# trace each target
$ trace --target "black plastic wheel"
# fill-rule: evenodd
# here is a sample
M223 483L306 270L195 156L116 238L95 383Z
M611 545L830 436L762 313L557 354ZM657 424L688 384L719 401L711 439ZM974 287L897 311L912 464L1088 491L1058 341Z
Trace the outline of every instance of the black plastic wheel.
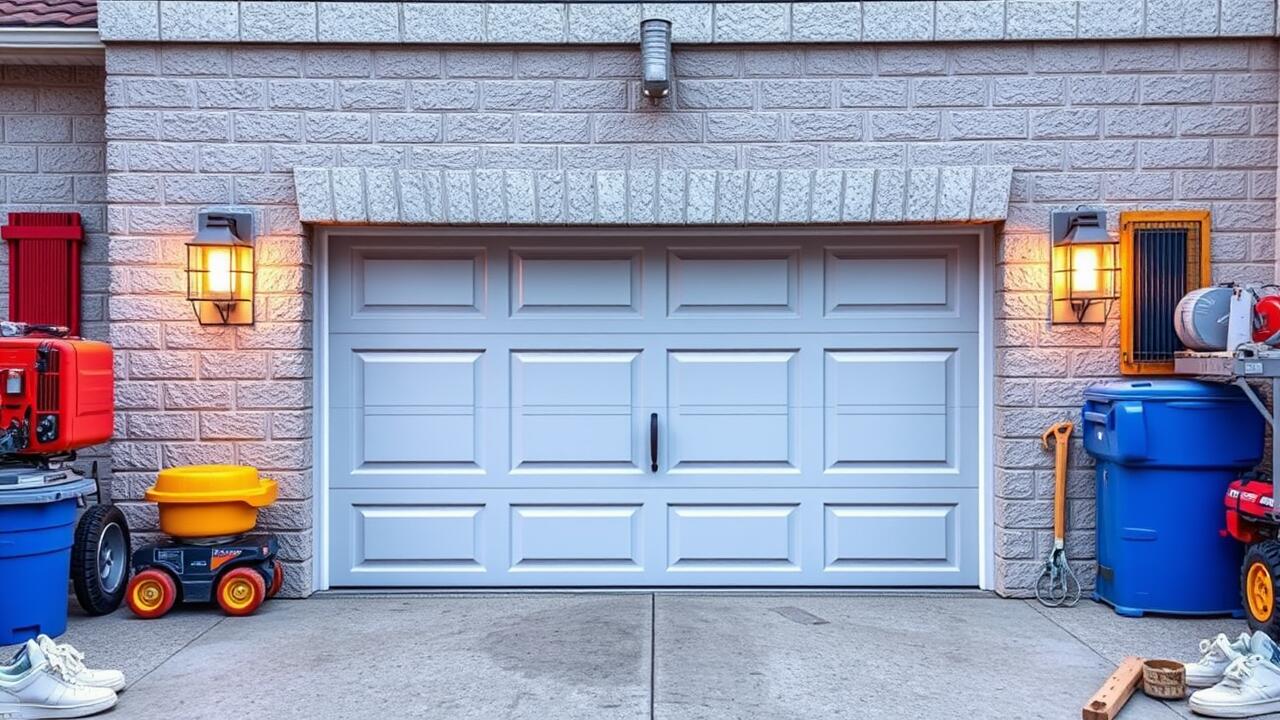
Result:
M95 505L88 508L81 517L77 525L72 551L71 576L77 600L87 614L102 615L115 611L123 600L129 578L129 561L131 549L130 533L125 516L116 507L108 505Z
M1272 539L1253 544L1246 550L1241 569L1241 598L1250 629L1254 631L1261 630L1274 639L1280 637L1280 610L1277 606L1277 600L1280 596L1280 540Z

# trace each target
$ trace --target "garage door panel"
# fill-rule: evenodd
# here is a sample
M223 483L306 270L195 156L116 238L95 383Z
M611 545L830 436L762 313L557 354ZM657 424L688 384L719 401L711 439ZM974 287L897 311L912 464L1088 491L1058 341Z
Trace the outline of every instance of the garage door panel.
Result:
M640 248L615 247L611 248L590 247L586 248L516 248L511 251L510 306L512 316L531 315L572 317L587 314L634 315L640 312L642 258Z
M473 504L394 504L390 505L352 504L347 508L355 550L350 560L352 572L397 573L484 572L484 536L481 523L484 506Z
M470 587L683 585L826 586L899 585L972 586L977 566L977 538L972 530L975 489L675 489L613 488L592 490L589 503L574 489L337 489L331 494L331 582L338 586Z
M511 571L523 573L572 572L639 572L643 570L642 506L638 504L615 505L601 504L579 504L575 505L511 505Z
M444 243L413 237L342 237L331 243L327 422L331 584L335 586L746 586L973 585L976 581L979 396L977 245L972 235L827 237L791 242L787 234L676 237L604 230L543 240L522 231L462 233Z
M669 505L668 510L668 570L675 572L797 572L801 570L799 504L733 504L729 505Z
M799 247L700 247L678 247L670 249L667 262L668 274L667 313L673 317L719 316L749 314L799 316L800 252Z
M488 311L487 285L491 265L483 245L453 246L431 246L405 239L386 239L373 241L355 241L345 245L335 244L331 259L332 290L330 296L330 322L334 329L356 329L374 322L391 326L408 322L471 319L483 319Z
M957 519L964 512L958 503L903 503L867 502L858 504L828 503L824 509L824 569L828 572L873 573L915 573L960 572L960 551L964 540Z

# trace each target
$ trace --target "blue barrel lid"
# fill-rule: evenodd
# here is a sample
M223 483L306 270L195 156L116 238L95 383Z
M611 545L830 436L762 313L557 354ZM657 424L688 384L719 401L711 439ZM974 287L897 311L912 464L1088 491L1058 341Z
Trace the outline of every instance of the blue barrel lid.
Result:
M1102 383L1088 387L1083 396L1088 400L1130 400L1145 399L1168 400L1210 400L1214 399L1235 400L1245 399L1239 388L1229 384L1217 382L1207 382L1188 379L1154 379L1150 380L1133 380Z
M67 481L48 484L18 485L0 485L0 506L29 505L44 504L78 498L93 492L96 484L93 478L69 474Z

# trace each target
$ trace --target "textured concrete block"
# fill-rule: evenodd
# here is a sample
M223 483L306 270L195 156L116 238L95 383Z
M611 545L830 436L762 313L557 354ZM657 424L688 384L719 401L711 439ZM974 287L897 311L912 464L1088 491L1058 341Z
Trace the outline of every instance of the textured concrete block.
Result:
M515 54L508 50L487 49L482 47L450 50L444 53L445 76L457 78L509 78L514 77Z
M842 220L846 222L868 222L872 219L875 194L876 177L876 171L871 169L855 169L844 171L844 195L842 205Z
M484 41L485 33L485 5L481 3L446 3L424 2L420 3L406 3L402 5L404 27L402 36L406 42L434 43L468 43Z
M1028 134L1028 120L1026 110L1003 110L953 111L949 113L951 139L1011 139L1026 138Z
M367 220L367 207L364 191L364 172L358 168L335 168L332 172L332 187L334 219L339 222L362 222Z
M998 40L1004 38L1005 11L1005 0L942 0L936 3L936 21L935 38L939 40Z
M1067 39L1076 37L1077 1L1073 0L1009 0L1006 4L1006 39Z
M415 223L428 223L427 202L424 184L423 173L415 171L400 171L399 176L399 182L401 218L404 222Z
M411 83L410 96L410 107L419 110L449 110L472 109L478 107L479 89L476 82L465 80L444 80L442 81L421 81Z
M813 171L811 197L810 222L819 223L835 223L840 221L841 217L843 194L843 174L840 170L826 169L820 169Z
M514 224L534 224L537 220L537 208L535 178L534 173L528 170L509 170L504 172L504 193L506 200L506 206L507 222Z
M747 171L743 170L722 170L717 172L717 193L715 217L715 222L719 224L743 224L746 219Z
M1146 0L1146 15L1145 36L1151 37L1213 36L1217 34L1219 18L1219 7L1217 2L1206 2L1202 0Z
M738 113L708 113L706 117L706 141L711 142L770 142L779 140L781 136L782 117L779 113L742 112Z
M746 220L750 223L775 223L778 219L778 206L780 171L774 170L750 170L749 177L746 210Z
M726 3L716 6L715 15L714 38L716 42L737 43L753 43L784 42L789 39L790 29L790 5L786 3L770 3L749 2L745 3Z
M960 221L970 219L972 211L971 202L974 191L974 169L970 167L943 167L940 173L936 217L938 221Z
M473 190L473 179L471 171L459 170L445 170L443 184L444 206L447 221L451 224L469 224L475 222L476 217Z
M166 41L188 41L207 42L234 41L238 39L239 29L239 3L210 0L160 0L160 37Z
M1271 0L1221 0L1220 34L1224 36L1266 36L1275 34L1277 4Z
M626 110L628 102L627 83L618 81L562 81L558 83L560 90L560 108L566 110Z
M595 181L595 172L586 170L570 170L565 172L564 184L566 213L565 220L570 225L584 225L594 223L595 219L596 186Z
M861 40L862 29L861 6L860 2L798 2L792 4L792 42L857 42Z
M908 81L904 79L878 79L856 79L842 81L839 86L839 102L842 107L861 107L878 108L907 107Z
M551 225L565 223L564 181L564 177L560 172L548 171L537 172L536 180L537 186L538 217L539 223Z
M833 89L832 83L826 80L775 80L760 84L760 105L765 108L776 108L815 109L832 107Z
M105 41L156 41L160 39L159 4L156 0L102 0L98 5L98 28L100 37Z
M937 214L939 170L935 167L916 167L910 169L908 177L905 220L915 222L933 221Z
M863 40L867 42L911 41L924 41L934 39L934 3L917 0L890 2L882 0L874 0L862 3L863 11Z
M399 195L395 171L389 168L370 168L365 171L365 177L367 197L367 215L370 222L379 223L394 223L400 220Z
M713 7L711 3L680 3L643 3L642 8L642 19L657 18L672 21L672 43L710 43L713 38Z
M986 104L988 95L986 78L966 76L944 78L926 78L914 80L913 100L917 107L949 107L982 106Z
M590 142L590 116L582 113L537 113L521 115L518 122L518 132L520 143L553 143L586 144Z
M702 122L700 116L692 113L674 113L668 114L649 113L645 114L602 114L595 116L597 142L659 143L672 142L695 142L701 139Z
M939 113L922 111L907 111L903 112L871 112L871 140L931 140L939 138L940 118Z
M568 9L568 42L589 43L633 43L640 41L641 6L635 3L571 3Z
M716 198L716 171L696 169L687 171L685 222L692 225L701 224L709 224L714 222Z
M553 81L531 80L517 81L489 82L484 85L483 105L485 110L549 110L555 103L555 86Z
M830 112L795 112L790 114L790 125L792 141L859 141L863 135L863 113L846 111Z
M678 83L676 87L677 105L682 108L693 109L748 109L754 105L754 82L745 80L685 80Z
M1080 0L1078 13L1078 38L1085 39L1126 38L1140 37L1142 31L1144 0Z
M322 42L371 43L395 43L400 41L400 25L398 3L384 2L318 2L318 39Z
M600 224L617 225L626 223L627 217L626 204L627 200L626 173L620 170L601 170L596 173L596 212L595 223Z
M1005 218L1008 213L1009 191L1012 181L1012 168L1008 166L982 166L975 170L973 184L973 203L971 220L980 221Z
M633 225L645 225L654 224L657 220L657 189L658 171L654 169L642 168L631 171L629 179L627 203L628 207L627 222Z
M876 171L875 196L873 210L874 221L902 221L905 215L906 171L901 169L893 168L884 168Z
M476 217L476 221L483 224L496 224L505 222L506 216L504 195L505 191L505 182L502 170L490 169L477 169L474 174L474 186Z
M317 15L315 2L246 0L240 3L240 41L245 42L314 42L317 38Z
M494 42L529 43L563 43L566 38L566 14L565 5L558 3L492 3L487 5L487 39Z
M514 116L507 114L475 113L473 114L450 114L447 119L445 134L446 142L510 142L514 140L515 125Z
M782 170L779 178L778 223L803 223L808 221L811 203L812 181L812 172L808 170Z

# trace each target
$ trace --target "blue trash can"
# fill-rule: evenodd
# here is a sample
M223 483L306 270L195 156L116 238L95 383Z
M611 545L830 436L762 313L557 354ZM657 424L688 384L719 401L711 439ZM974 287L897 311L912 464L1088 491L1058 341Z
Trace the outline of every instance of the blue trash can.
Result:
M1225 533L1224 495L1229 484L1263 457L1264 419L1236 386L1187 380L1151 380L1100 384L1086 390L1083 416L1084 447L1097 461L1097 577L1094 599L1108 603L1121 615L1137 617L1147 612L1194 615L1242 615L1238 575L1244 547Z
M67 621L68 585L71 553L79 497L94 491L95 480L64 472L50 473L0 475L0 645L17 644L42 633L55 637L65 632Z

